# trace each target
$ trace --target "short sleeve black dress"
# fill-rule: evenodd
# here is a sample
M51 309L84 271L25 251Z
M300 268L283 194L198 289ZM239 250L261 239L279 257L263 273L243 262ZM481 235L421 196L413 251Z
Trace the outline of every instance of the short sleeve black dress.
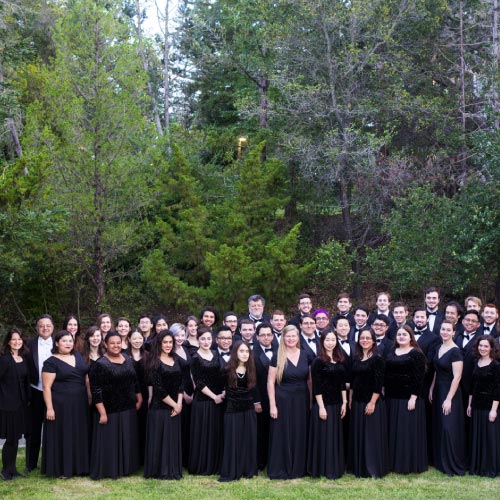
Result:
M106 424L99 424L99 413L95 415L94 420L91 452L90 475L91 479L116 478L128 475L136 471L139 467L138 454L136 395L139 391L139 385L131 358L123 354L124 360L123 364L111 362L105 355L96 361L89 375L93 401L95 404L103 403L107 414L108 420Z
M44 420L41 472L50 477L71 477L75 475L87 475L89 471L89 408L85 380L88 368L85 362L79 353L75 352L75 367L55 356L48 358L43 365L42 372L55 374L55 379L51 389L52 399L55 415L55 420Z
M347 369L343 363L324 362L317 357L313 362L311 368L313 399L310 426L308 450L308 463L307 470L310 476L315 477L325 476L330 479L336 479L344 475L345 465L343 435L343 424L341 419L342 393L346 388ZM319 407L316 399L316 395L321 395L327 414L327 420L322 420L319 416Z
M493 401L500 401L500 364L499 360L494 360L488 365L480 367L476 363L472 377L472 391L471 438L470 467L470 474L491 477L500 476L500 418L498 414L494 422L489 422L489 415ZM496 411L500 413L500 409Z
M425 403L423 391L426 368L426 356L419 350L414 348L407 353L399 355L393 350L386 356L385 377L385 400L388 418L389 458L390 468L393 472L405 474L424 472L428 467ZM417 396L414 410L408 411L408 401L413 394Z
M181 368L177 359L175 357L173 367L160 361L160 365L151 375L151 380L153 391L151 406L148 413L145 454L144 477L148 478L169 479L181 479L182 475L181 415L172 416L172 407L163 401L168 395L176 403L179 394L183 392Z
M250 478L257 475L257 423L252 394L248 386L248 378L246 373L242 376L237 375L237 387L226 387L226 409L224 417L224 442L222 463L219 481L230 481L242 478Z
M307 383L309 376L309 358L302 349L296 366L288 359L284 371L281 383L275 383L275 399L279 418L271 419L270 426L268 472L269 479L290 479L302 477L306 474L306 468L309 422L309 407L310 397ZM277 353L272 358L270 367L277 367Z
M458 347L452 347L439 358L439 350L436 351L433 362L435 370L435 382L433 392L433 434L434 466L443 473L450 475L464 475L466 467L466 444L464 414L461 390L459 386L452 400L451 412L448 416L443 414L442 405L448 395L453 378L453 372L452 363L458 361L463 361L462 353Z
M365 415L365 409L374 393L381 394L384 378L385 363L382 357L377 354L365 360L357 359L353 360L351 376L352 404L350 418L349 450L348 459L348 470L358 477L368 477L381 478L389 472L386 405L381 395L378 399L373 414Z
M191 369L195 390L191 411L190 444L188 469L190 474L207 475L219 474L223 448L223 403L217 404L202 392L203 388L208 387L215 395L220 394L224 391L225 383L225 375L221 369L218 357L214 352L212 360L206 360L197 353L192 358Z

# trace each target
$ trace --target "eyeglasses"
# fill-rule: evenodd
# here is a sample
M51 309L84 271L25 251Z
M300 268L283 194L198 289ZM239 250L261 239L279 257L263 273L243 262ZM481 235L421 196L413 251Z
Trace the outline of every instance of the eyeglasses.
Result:
M274 335L271 333L261 333L260 332L259 337L271 337Z
M373 323L373 325L371 326L376 327L385 327L386 325L386 324L382 322L383 323Z
M218 340L225 341L231 341L232 339L232 337L217 337Z
M317 316L316 317L316 321L325 321L329 319L327 317Z

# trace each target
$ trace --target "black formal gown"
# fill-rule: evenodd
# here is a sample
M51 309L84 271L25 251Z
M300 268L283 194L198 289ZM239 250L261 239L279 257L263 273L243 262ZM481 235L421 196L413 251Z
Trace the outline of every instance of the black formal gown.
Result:
M374 355L366 360L355 359L352 364L351 379L352 401L350 420L350 424L348 470L358 477L371 477L380 478L389 472L386 405L381 396L379 397L372 415L365 415L365 408L374 393L381 394L384 378L385 361L378 355Z
M345 470L345 459L343 437L343 428L341 416L342 398L342 391L346 391L346 384L347 370L345 365L341 363L325 363L316 357L311 367L313 398L309 435L307 472L310 476L317 477L324 476L330 479L336 479L342 476ZM319 407L316 399L316 395L321 395L327 414L327 420L322 420L319 416Z
M50 477L71 477L75 475L87 475L89 471L89 409L85 378L88 371L88 367L79 353L75 353L75 367L54 356L46 360L42 368L42 372L55 374L55 379L51 388L52 400L56 420L46 420L44 425L41 472Z
M107 424L99 424L99 413L94 416L90 469L90 475L91 479L116 478L128 475L136 471L139 467L138 458L139 454L137 428L136 394L140 392L139 385L131 357L124 355L125 361L121 364L112 362L105 356L98 359L89 373L93 404L103 403L108 419Z
M183 393L181 367L176 357L172 366L160 362L159 366L151 375L153 394L151 405L148 414L146 438L144 473L144 478L173 479L182 479L182 451L181 428L181 415L171 416L172 407L163 401L168 395L173 401L177 402L179 395Z
M426 366L425 356L420 350L413 348L409 353L400 355L392 351L386 356L385 381L385 400L388 418L389 457L390 469L394 472L405 474L422 472L428 469L426 424L425 403L423 389ZM414 410L408 411L408 401L413 394L417 396Z
M148 414L148 405L149 393L148 388L149 382L147 379L145 371L145 357L149 354L143 354L140 360L136 360L131 356L134 368L136 373L140 391L142 396L143 402L140 408L137 412L137 420L138 430L137 434L138 438L138 445L139 455L138 457L140 466L144 464L144 459L146 435L146 430Z
M248 385L247 373L242 377L237 377L237 387L226 387L226 409L224 417L224 439L223 454L219 482L230 481L242 478L250 478L257 475L257 423L253 397Z
M195 390L191 411L190 444L188 469L190 474L207 475L219 474L222 456L223 444L223 403L217 405L210 397L203 394L202 389L207 387L216 395L221 394L225 386L225 376L220 367L219 357L215 354L210 361L203 359L197 352L192 359L191 369Z
M275 399L278 412L278 419L271 419L270 426L268 472L269 479L290 479L302 477L306 474L306 469L309 417L309 407L310 397L307 383L309 376L309 364L307 355L302 349L296 366L288 359L281 382L275 384ZM274 355L270 365L275 368L277 364L277 355Z
M28 425L28 417L27 412L30 389L27 363L25 359L17 363L9 352L0 357L0 439L6 439L2 449L2 459L3 465L2 472L5 478L10 478L14 476L18 473L16 467L16 460L18 448L18 441L21 436L26 433Z
M433 392L433 438L434 466L439 470L448 475L464 475L466 468L466 445L464 415L461 388L458 388L452 400L451 412L448 416L443 414L442 405L446 398L450 388L453 377L452 363L464 360L459 347L453 347L439 358L439 350L436 351L434 359L435 381Z
M189 461L190 431L191 413L192 403L187 403L184 399L181 417L182 455L183 467L187 468ZM177 356L182 374L183 391L190 396L192 396L194 392L194 387L191 375L191 365L192 359L187 348L183 346L183 350L186 356L186 360L180 356Z
M489 365L481 367L476 364L472 377L472 391L471 438L470 467L470 474L491 477L500 476L500 418L498 414L494 422L489 422L489 415L493 401L500 401L500 361L494 360Z

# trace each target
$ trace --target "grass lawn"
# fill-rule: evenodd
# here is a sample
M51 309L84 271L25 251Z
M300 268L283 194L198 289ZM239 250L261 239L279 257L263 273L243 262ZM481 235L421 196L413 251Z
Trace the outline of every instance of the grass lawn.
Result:
M329 498L343 500L356 500L367 499L374 500L391 499L414 500L432 500L436 499L455 500L467 499L496 500L500 498L500 478L492 479L470 476L449 478L433 469L423 474L403 476L391 474L382 479L358 479L349 474L336 481L306 478L288 481L271 481L261 474L258 478L230 483L218 483L216 477L206 477L185 475L184 479L177 481L144 480L140 474L117 480L93 481L87 478L76 478L68 480L57 480L41 477L38 470L33 472L27 477L8 482L0 481L0 500L19 499L45 500L96 499L188 499L192 500L205 499L223 500L244 499L313 499L317 500ZM20 471L24 466L24 458L17 463Z

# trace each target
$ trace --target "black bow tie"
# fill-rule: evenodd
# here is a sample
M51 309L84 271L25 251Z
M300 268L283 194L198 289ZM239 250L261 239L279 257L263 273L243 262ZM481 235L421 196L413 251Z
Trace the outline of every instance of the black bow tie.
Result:
M432 315L436 316L437 315L437 311L433 312L427 311L427 314L428 316Z
M483 327L484 332L488 332L490 331L490 327L488 326L484 326L484 329Z
M468 334L464 333L464 338L467 338L465 339L470 340L470 334Z
M376 339L377 346L378 345L382 342L383 339Z
M316 339L314 338L310 338L312 339L308 339L306 340L310 343L316 343Z
M349 343L349 341L347 340L341 340L340 343L341 341L341 345L343 345L347 343Z
M272 348L265 348L264 351L265 353L270 352L274 351L273 350Z

